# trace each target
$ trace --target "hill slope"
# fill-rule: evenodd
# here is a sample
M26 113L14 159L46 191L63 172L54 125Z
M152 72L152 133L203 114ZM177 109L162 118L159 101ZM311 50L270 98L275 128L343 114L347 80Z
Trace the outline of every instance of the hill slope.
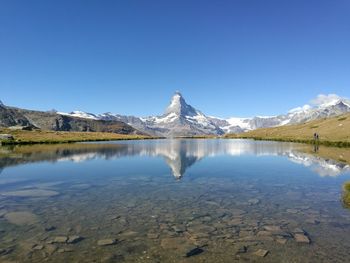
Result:
M104 132L122 134L134 134L145 135L145 134L125 123L117 120L100 120L62 115L55 112L49 112L37 111L22 109L0 105L0 128L7 128L13 126L25 126L50 131L64 131L87 132Z
M299 140L313 140L313 135L316 131L319 135L320 141L337 142L341 142L350 143L350 114L347 114L331 118L321 119L301 124L289 125L282 126L278 127L257 129L240 134L229 134L224 137L231 138L251 138L255 139L278 140L296 141Z

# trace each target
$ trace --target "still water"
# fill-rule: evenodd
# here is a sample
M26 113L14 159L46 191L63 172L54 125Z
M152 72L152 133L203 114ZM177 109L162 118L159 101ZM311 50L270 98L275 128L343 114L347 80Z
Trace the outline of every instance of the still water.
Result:
M25 146L8 148L0 147L0 262L241 262L350 262L350 211L341 206L341 185L350 178L350 167L343 162L314 155L312 146L288 143L242 140L158 140Z

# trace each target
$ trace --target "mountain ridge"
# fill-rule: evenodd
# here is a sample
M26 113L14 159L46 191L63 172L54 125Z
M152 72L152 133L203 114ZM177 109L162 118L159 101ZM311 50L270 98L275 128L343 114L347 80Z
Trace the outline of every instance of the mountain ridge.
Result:
M175 136L210 135L220 135L230 133L240 133L261 128L276 127L291 124L303 123L321 118L331 117L350 112L350 102L346 99L337 96L331 100L316 106L305 105L302 107L295 108L284 114L273 116L257 116L250 118L245 118L233 117L225 119L212 116L207 116L200 111L188 104L180 92L176 91L170 101L170 103L163 114L158 116L143 117L129 116L117 114L107 113L96 115L90 115L97 119L120 120L142 131L149 133L153 135L170 137ZM84 112L81 116L88 114Z
M199 110L188 104L180 92L176 91L172 97L168 106L162 115L145 117L130 116L110 113L95 114L82 111L73 111L69 113L61 112L54 112L55 116L62 116L58 119L63 119L67 117L73 118L77 122L83 122L79 119L87 120L84 122L120 122L132 127L136 130L155 136L175 137L180 136L213 135L221 135L231 133L240 133L257 129L283 126L289 124L297 124L311 121L323 118L328 118L350 112L350 101L333 94L326 96L328 98L321 97L321 102L314 106L306 105L292 109L287 113L274 116L257 116L250 118L245 118L233 117L225 119L206 115ZM18 109L16 113L19 122L23 124L34 123L29 120L31 111ZM0 104L0 108L11 109L16 109ZM27 113L20 115L21 111Z
M6 106L4 105L0 105L0 127L16 129L38 129L56 131L66 131L89 132L106 132L122 134L132 134L147 135L123 122L114 120L109 121L105 120L84 118L66 115L63 115L53 111L46 112L42 111L29 110Z

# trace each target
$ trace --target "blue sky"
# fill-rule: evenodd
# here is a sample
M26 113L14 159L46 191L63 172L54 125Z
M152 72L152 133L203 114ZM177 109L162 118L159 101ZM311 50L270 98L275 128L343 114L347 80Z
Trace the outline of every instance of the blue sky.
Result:
M207 114L222 117L236 116L273 115L307 103L319 94L335 93L341 96L350 97L350 0L308 0L280 1L258 0L200 1L196 0L156 1L93 1L89 0L31 1L2 0L0 6L0 98L5 104L32 109L47 110L54 108L61 111L83 110L95 113L111 112L144 116L162 113L175 90L180 90L189 103Z

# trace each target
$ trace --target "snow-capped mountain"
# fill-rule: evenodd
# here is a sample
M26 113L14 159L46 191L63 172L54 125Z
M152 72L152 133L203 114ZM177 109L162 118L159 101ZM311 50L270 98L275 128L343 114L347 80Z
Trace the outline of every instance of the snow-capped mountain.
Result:
M306 122L322 118L332 117L350 112L350 101L335 95L319 95L316 102L312 106L306 105L292 109L288 113L275 116L258 116L250 118L239 118L235 117L224 119L215 117L207 116L187 103L180 92L176 92L173 96L163 115L158 116L144 117L127 116L123 115L110 113L98 114L98 115L81 111L74 111L70 113L65 113L59 112L59 114L89 119L106 120L115 120L124 122L143 132L147 133L151 135L172 137L170 136L178 136L207 135L211 134L220 135L226 133L238 133L259 128L265 128Z
M198 110L187 104L180 92L176 92L172 98L170 104L163 115L154 117L143 118L142 121L150 128L156 129L160 130L163 135L170 136L194 135L203 134L223 134L223 131L208 117Z
M346 113L350 112L350 101L346 99L342 98L338 98L330 101L313 106L307 105L290 110L287 114L274 116L259 116L251 118L230 118L222 121L220 127L226 133L237 133L255 129L260 128L265 128L285 125L302 123L322 118L326 118L340 115Z
M68 113L59 112L59 114L83 118L105 120L115 120L124 122L139 130L152 135L172 137L173 136L187 136L208 134L215 134L217 135L224 134L223 130L218 126L212 118L206 116L202 112L187 104L180 92L175 92L170 102L163 115L158 116L142 117L128 116L110 113L111 112L96 115L91 113L87 113L82 111L75 111Z
M123 120L146 132L158 135L171 137L172 136L187 136L191 135L214 134L223 134L224 132L208 117L198 110L187 104L180 92L176 92L173 96L169 105L163 115L137 119L130 117L124 117Z

